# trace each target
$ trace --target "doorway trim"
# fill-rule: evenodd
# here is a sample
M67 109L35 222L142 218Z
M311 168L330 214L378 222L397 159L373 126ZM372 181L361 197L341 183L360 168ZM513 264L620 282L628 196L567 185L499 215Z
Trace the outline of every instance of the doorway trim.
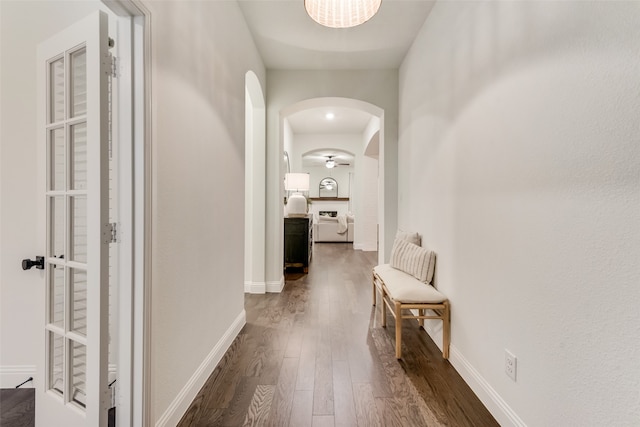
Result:
M150 152L151 130L151 48L151 13L139 0L102 0L103 4L119 17L130 21L131 48L129 69L131 73L130 86L127 99L118 98L121 105L125 104L131 123L130 145L120 150L120 182L125 183L120 190L120 196L129 207L125 217L121 217L122 242L120 250L120 268L119 285L121 289L119 301L119 355L118 380L120 384L120 392L117 396L116 406L117 426L145 426L151 424L150 383L151 267L151 158Z

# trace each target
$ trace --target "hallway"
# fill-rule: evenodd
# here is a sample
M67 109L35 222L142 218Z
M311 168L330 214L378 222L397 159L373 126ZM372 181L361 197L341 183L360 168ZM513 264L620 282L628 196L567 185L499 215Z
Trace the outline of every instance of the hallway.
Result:
M293 426L494 426L498 425L448 362L443 360L440 351L425 333L418 328L417 322L405 325L403 335L403 361L394 358L393 318L389 316L387 330L381 328L372 305L371 286L371 268L375 265L376 252L355 251L348 244L316 244L308 275L288 273L282 294L245 295L247 323L182 419L179 426L235 426L248 425Z

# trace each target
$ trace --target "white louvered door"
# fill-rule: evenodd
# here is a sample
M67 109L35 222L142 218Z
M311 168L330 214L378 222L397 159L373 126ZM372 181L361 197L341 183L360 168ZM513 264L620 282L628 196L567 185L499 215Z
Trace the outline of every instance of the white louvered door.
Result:
M36 402L37 424L44 425L103 427L107 425L107 412L110 401L107 382L108 362L108 256L110 236L108 221L108 79L111 68L106 13L97 12L47 40L39 46L38 54L40 106L39 125L46 165L46 177L43 182L46 213L45 282L45 358Z

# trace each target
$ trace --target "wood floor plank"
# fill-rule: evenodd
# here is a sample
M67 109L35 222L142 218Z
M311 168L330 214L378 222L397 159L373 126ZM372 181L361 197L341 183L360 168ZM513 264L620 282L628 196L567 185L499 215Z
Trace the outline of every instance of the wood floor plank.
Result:
M334 417L331 415L320 415L318 416L313 416L312 425L312 427L333 427L335 426L334 421Z
M190 424L183 424L192 427L205 427L218 426L222 425L221 421L225 414L225 409L205 408L201 414L197 422ZM181 425L183 425L181 421Z
M330 338L327 329L323 329L319 332L318 347L316 353L316 363L314 385L314 396L313 415L334 415L333 377Z
M388 401L388 405L396 405L401 409L400 416L403 421L409 425L438 425L441 418L437 416L421 397L414 384L407 375L403 365L395 358L395 354L391 348L389 336L383 332L379 334L374 334L374 337L385 338L378 341L382 347L387 344L386 349L381 351L381 360L393 394L393 399ZM403 403L397 404L398 400Z
M288 425L291 427L308 427L312 426L313 414L313 390L295 390L291 414Z
M403 359L395 359L395 320L388 315L388 328L380 328L380 312L371 304L371 270L378 258L375 252L356 251L346 244L316 244L309 274L286 272L282 294L245 295L247 323L184 415L179 427L259 425L300 426L416 426L497 427L496 421L464 382L428 335L414 322L403 321Z
M255 377L241 377L237 387L236 392L231 401L228 409L223 412L223 416L221 418L221 424L224 425L234 426L243 424L246 415L247 409L250 405L259 384L259 379Z
M231 401L236 392L237 387L242 378L237 358L229 361L225 368L224 368L217 384L215 393L210 393L205 395L201 406L207 408L228 408Z
M313 390L315 382L316 362L316 358L318 334L316 329L306 329L302 342L296 385L296 390Z
M277 379L283 358L284 350L273 349L268 346L260 346L255 349L252 357L249 361L244 375L258 377L261 379L261 384L269 384L274 385L277 383Z
M354 401L358 426L365 427L383 427L384 425L382 421L383 417L381 409L376 405L376 401L372 389L371 384L367 383L354 383L353 386Z
M302 343L304 336L304 328L302 324L294 322L293 327L290 334L288 338L287 345L285 349L284 356L285 358L290 357L299 358L302 348Z
M337 361L346 361L348 358L348 354L349 338L347 332L347 327L341 323L331 325L331 350L332 360Z
M273 398L275 391L275 386L271 385L258 385L250 403L242 426L259 426L264 425L269 415Z
M288 426L293 402L299 359L297 358L284 358L278 379L270 413L268 425L274 427Z
M358 423L356 417L356 413L353 392L353 388L349 369L349 365L347 361L339 361L333 360L333 379L334 401L334 421L336 426L347 427L356 426Z
M0 389L0 426L15 427L33 427L35 424L35 389L27 387L25 388L14 388Z
M405 427L413 424L408 424L402 406L398 405L396 398L376 398L376 406L382 418L382 422L385 427Z

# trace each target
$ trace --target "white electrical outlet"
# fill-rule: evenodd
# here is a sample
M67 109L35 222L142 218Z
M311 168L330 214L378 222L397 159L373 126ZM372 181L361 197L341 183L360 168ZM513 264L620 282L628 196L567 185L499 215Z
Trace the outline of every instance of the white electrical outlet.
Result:
M516 356L512 354L509 350L505 349L505 372L514 382L516 381L517 367L517 360Z

